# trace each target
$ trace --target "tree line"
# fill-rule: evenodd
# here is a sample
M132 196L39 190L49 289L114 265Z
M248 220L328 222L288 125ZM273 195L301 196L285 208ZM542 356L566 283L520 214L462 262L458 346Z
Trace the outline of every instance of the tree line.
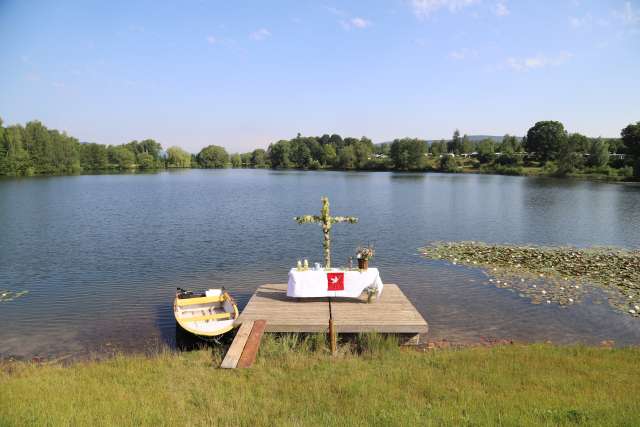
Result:
M561 122L553 121L541 121L531 127L523 138L506 135L498 141L491 138L474 140L456 130L450 140L430 141L416 138L401 138L389 143L375 144L367 137L342 137L337 134L325 134L321 136L297 136L289 140L280 140L269 145L267 149L256 149L250 152L229 154L223 146L213 145L206 146L197 154L192 154L176 146L163 150L162 145L151 138L118 145L106 145L94 143L82 143L63 132L48 129L38 121L4 127L0 118L0 175L21 176L128 170L151 170L165 168L240 168L378 170L420 171L429 170L455 172L464 169L476 169L480 171L519 174L525 167L542 168L545 172L560 175L578 172L598 172L640 177L640 122L624 127L619 138L590 138L578 133L568 133Z
M252 161L252 153L232 155L232 165L236 167L258 167L315 169L328 168L350 170L383 170L422 171L427 170L452 172L475 169L488 172L523 174L526 168L539 169L548 174L565 175L572 173L595 173L640 178L640 121L622 129L620 138L591 138L578 133L568 133L561 122L553 121L540 121L530 128L524 137L520 138L506 134L498 142L492 138L474 140L456 130L450 140L430 141L414 138L397 139L392 142L374 145L368 137L354 138L343 138L336 134L317 137L304 137L299 134L294 139L277 141L269 146L264 162L259 165Z
M19 176L73 174L85 172L134 169L154 169L166 166L160 144L151 139L130 142L126 144L112 146L92 143L82 144L75 138L56 130L48 129L38 121L31 121L24 126L16 125L4 127L0 118L0 175Z
M578 133L568 133L561 122L555 121L540 121L527 131L523 146L529 157L536 160L547 169L554 171L556 175L565 175L578 171L599 171L608 172L611 168L622 170L625 176L640 177L640 122L629 125L621 130L621 138L608 139L602 138L590 138Z
M480 171L520 174L527 168L540 168L547 174L564 175L575 172L612 174L627 177L640 177L640 122L631 124L621 131L621 138L590 138L578 133L568 133L561 122L554 121L541 121L532 126L522 138L506 134L498 142L492 138L474 140L456 130L450 140L430 141L414 138L397 139L392 142L374 145L369 138L343 138L336 134L317 137L304 137L299 134L294 139L277 141L269 146L264 164L258 165L251 161L252 153L232 155L232 165L236 167L259 167L313 169L330 168L334 169L423 171L427 170L453 172L476 169Z

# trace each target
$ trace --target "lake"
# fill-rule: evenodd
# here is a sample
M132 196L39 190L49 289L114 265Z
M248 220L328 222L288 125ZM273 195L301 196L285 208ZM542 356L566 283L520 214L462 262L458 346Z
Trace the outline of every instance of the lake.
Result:
M332 230L333 266L346 265L358 244L375 244L376 254L370 265L380 267L383 281L399 284L430 325L430 338L464 342L490 338L592 344L611 339L620 344L640 344L640 321L601 304L586 303L563 308L556 305L534 305L512 291L487 285L488 278L480 270L421 258L417 250L429 242L469 240L500 243L585 246L604 245L637 248L640 243L640 186L545 178L480 175L248 170L188 170L143 174L0 179L0 289L30 292L17 300L0 303L0 357L54 357L106 351L143 351L175 343L175 326L171 305L175 288L227 287L243 307L256 287L265 283L286 283L288 270L300 259L308 258L310 263L322 261L322 232L318 225L296 225L294 215L319 213L322 195L330 196L332 214L359 216L359 224L336 224Z

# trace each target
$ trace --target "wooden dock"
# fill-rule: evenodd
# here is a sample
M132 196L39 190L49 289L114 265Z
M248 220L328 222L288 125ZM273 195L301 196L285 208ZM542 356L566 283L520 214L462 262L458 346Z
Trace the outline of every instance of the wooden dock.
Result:
M381 297L369 304L364 296L359 299L323 298L290 298L286 296L287 284L267 284L258 288L239 317L237 323L262 319L267 321L265 332L277 333L293 332L310 333L327 331L330 315L333 319L337 333L351 333L374 332L389 334L410 335L414 340L421 334L427 334L428 324L396 284L385 284Z

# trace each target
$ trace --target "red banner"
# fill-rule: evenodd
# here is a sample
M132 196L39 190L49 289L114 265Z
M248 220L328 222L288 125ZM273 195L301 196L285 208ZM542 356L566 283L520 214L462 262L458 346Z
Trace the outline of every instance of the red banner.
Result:
M327 273L328 291L340 291L344 290L344 272L338 272L336 273Z

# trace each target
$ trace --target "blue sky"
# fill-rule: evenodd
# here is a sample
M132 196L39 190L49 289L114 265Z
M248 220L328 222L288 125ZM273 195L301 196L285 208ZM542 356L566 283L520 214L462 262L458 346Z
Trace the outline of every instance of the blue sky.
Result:
M281 1L22 1L0 0L0 114L6 125L36 119L86 141L114 144L150 137L166 146L179 145L193 152L208 144L223 145L233 152L267 146L271 142L301 134L338 133L351 136L368 136L377 142L405 136L433 139L449 137L455 128L469 134L523 134L536 120L561 120L569 131L595 136L616 136L625 125L640 120L640 0L541 0L537 1L495 0Z

